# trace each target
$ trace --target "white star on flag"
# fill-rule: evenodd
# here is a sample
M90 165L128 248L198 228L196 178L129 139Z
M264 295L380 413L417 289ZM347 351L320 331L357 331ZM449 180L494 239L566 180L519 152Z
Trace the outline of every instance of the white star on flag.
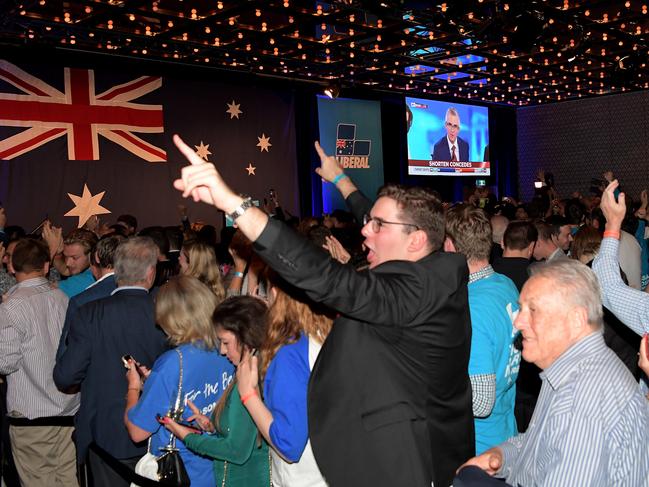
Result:
M266 134L262 133L261 137L257 137L259 141L259 142L256 147L260 147L260 152L264 151L269 152L269 147L273 146L270 142L270 137L265 136L265 135Z
M212 154L209 150L209 144L205 145L204 145L203 141L201 141L199 146L195 146L197 155L206 161L208 161L208 156Z
M231 104L225 104L228 106L228 110L225 112L230 114L230 119L235 118L239 119L239 115L243 113L243 111L239 109L240 105L241 104L236 104L235 99L234 101L233 99Z

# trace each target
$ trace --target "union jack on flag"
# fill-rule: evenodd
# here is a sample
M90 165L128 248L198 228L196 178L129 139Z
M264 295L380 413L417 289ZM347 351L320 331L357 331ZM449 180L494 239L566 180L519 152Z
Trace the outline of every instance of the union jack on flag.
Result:
M16 87L24 94L0 93L0 126L27 127L27 129L0 141L0 160L9 160L45 144L59 137L67 136L68 160L100 160L98 134L117 144L137 156L150 162L161 162L167 160L165 151L133 134L136 133L164 133L162 105L132 103L132 101L158 89L162 86L162 78L144 76L123 84L117 85L99 94L95 93L94 71L86 69L64 68L64 92L59 90L4 60L0 60L0 79Z
M336 155L353 155L354 140L350 140L336 139Z

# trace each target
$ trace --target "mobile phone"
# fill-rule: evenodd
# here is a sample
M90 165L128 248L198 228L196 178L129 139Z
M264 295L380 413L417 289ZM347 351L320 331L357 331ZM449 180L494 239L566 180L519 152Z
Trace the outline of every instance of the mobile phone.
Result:
M199 433L203 433L203 431L194 424L194 421L190 422L179 420L174 421L179 425L190 429L195 432ZM160 424L164 424L163 418L165 418L157 413L156 418L156 419Z
M484 179L477 179L475 182L475 186L478 188L482 188L486 186L486 180Z
M130 368L129 361L133 360L135 363L135 361L131 355L127 354L121 357L121 359L125 368L128 369Z
M543 187L543 183L540 181L535 181L534 183L534 187L537 189L539 189Z

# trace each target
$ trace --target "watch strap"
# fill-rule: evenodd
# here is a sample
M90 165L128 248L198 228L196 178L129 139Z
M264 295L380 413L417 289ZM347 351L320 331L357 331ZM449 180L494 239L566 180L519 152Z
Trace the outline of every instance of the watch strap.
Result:
M228 214L228 217L233 221L235 221L246 212L246 211L254 206L251 197L246 197L242 202L232 213Z

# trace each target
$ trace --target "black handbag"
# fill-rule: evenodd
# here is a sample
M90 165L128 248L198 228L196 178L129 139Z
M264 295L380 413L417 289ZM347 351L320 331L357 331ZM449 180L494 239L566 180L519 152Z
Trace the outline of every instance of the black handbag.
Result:
M175 446L175 440L173 446L169 445L164 448L164 453L157 458L158 468L158 477L160 482L165 485L181 487L190 487L190 480L178 449Z
M170 432L170 442L164 447L159 449L163 452L158 456L153 455L150 448L151 442L150 438L146 455L139 460L135 468L135 472L139 475L159 482L163 485L171 487L190 487L190 480L188 474L178 448L176 446L176 437ZM172 408L168 411L167 416L176 421L181 420L184 409L181 402L182 390L183 364L182 355L180 350L176 349L178 354L180 367L179 378L178 391L175 402ZM131 487L138 487L135 483L131 483ZM155 473L155 467L157 463L157 473Z
M178 448L176 446L176 438L171 432L169 444L161 449L163 453L157 457L159 481L164 484L177 487L190 487L190 480L188 475ZM182 391L183 365L183 358L180 349L175 349L179 357L179 379L177 396L173 408L168 412L168 416L175 421L181 420L184 409L181 401Z

